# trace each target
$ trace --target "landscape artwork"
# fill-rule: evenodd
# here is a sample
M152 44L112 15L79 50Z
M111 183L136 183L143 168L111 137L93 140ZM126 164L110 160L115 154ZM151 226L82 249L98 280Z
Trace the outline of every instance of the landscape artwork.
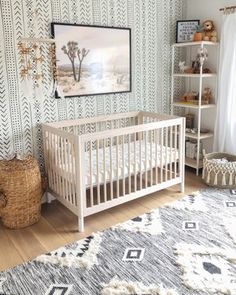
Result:
M58 90L55 96L66 97L92 95L113 93L130 92L131 88L131 33L129 28L117 28L93 26L52 23L52 33L55 39L56 45L57 75L57 80Z

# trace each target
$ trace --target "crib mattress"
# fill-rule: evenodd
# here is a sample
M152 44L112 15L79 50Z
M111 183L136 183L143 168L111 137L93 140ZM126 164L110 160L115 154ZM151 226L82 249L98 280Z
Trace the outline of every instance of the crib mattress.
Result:
M160 168L170 164L179 159L179 153L177 149L168 147L161 148L158 144L157 147L149 142L145 146L145 142L136 141L136 152L134 147L134 143L125 143L122 149L122 145L118 145L118 160L117 157L117 146L107 147L104 149L100 148L98 151L98 162L97 159L97 152L95 148L92 152L90 161L90 152L85 152L85 181L87 187L97 185L98 180L100 184L107 182L115 181L136 173L142 173L153 168L158 167ZM56 168L59 173L65 177L69 175L68 179L71 179L67 164L61 161L60 163ZM70 161L74 161L74 157L70 156ZM97 171L99 172L99 176L97 175ZM111 167L111 161L112 163L112 170ZM145 147L147 148L145 153ZM152 157L150 156L152 151Z

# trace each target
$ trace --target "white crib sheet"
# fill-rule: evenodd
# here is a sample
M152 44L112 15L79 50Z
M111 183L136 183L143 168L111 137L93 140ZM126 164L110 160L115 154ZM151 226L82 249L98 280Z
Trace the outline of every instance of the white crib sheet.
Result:
M135 170L135 161L136 163L136 173L143 172L146 170L145 165L148 170L155 167L164 167L166 163L169 164L179 159L179 154L178 150L169 147L165 148L164 146L161 152L161 147L157 144L157 161L156 158L156 149L154 143L152 145L152 163L150 154L151 152L151 143L147 141L147 163L146 165L145 144L142 140L141 143L141 163L140 160L140 143L138 140L136 143L136 159L134 152L134 142L130 143L130 168L129 165L129 143L124 143L124 161L123 158L122 145L118 145L119 153L118 166L117 170L117 160L116 156L117 152L117 146L115 145L112 146L112 165L113 169L110 172L110 161L111 163L110 154L110 147L105 147L105 161L103 160L104 152L102 148L99 149L98 156L98 169L97 166L97 160L96 148L92 152L92 164L90 167L90 159L89 152L85 152L85 170L86 168L85 178L86 186L95 185L97 184L97 168L99 172L99 183L102 184L105 182L115 181L124 177L128 177L130 174L134 176ZM63 176L68 175L67 165L65 163L61 162L58 168ZM92 183L90 177L90 168L92 171ZM70 160L74 161L74 158L70 156ZM104 165L105 167L105 176L104 173ZM161 162L161 154L163 155ZM167 153L167 159L166 156L166 151Z

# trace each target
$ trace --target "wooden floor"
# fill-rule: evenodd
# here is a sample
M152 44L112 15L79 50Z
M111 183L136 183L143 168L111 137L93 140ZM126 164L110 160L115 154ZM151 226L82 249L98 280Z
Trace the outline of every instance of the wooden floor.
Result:
M125 221L147 212L154 208L157 208L169 202L181 198L184 194L178 193L179 187L176 186L119 206L86 218L85 221L85 233L77 233L77 217L56 201L49 204L44 204L42 208L42 217L38 223L30 227L19 230L9 230L3 227L0 221L0 271L4 270L22 263L31 259L43 253L50 251L87 236L96 231L105 229L117 223ZM194 171L188 171L186 174L186 194L203 188L204 186L200 177L195 176Z

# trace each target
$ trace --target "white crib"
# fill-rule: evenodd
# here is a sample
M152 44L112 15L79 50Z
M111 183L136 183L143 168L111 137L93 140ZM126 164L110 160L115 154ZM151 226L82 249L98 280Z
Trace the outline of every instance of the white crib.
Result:
M79 231L84 231L84 217L135 199L179 183L182 193L184 189L185 119L180 117L144 112L133 112L131 113L118 114L43 124L43 133L45 164L48 181L48 192L58 199L61 203L78 216L78 223Z

